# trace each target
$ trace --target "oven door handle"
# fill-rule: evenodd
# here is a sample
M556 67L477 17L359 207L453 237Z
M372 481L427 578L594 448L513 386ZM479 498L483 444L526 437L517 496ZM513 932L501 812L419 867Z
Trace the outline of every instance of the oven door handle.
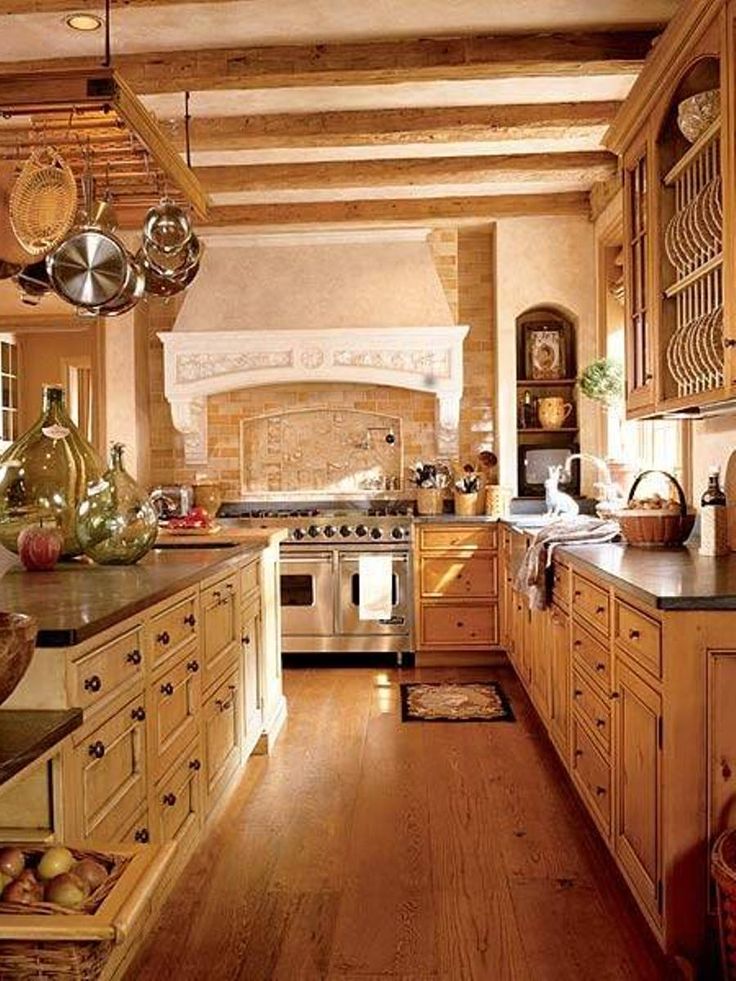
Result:
M380 620L376 621L382 625L389 626L402 626L406 624L406 619L404 616L394 615L388 618L378 619Z
M288 555L282 555L280 559L281 569L288 565L301 565L328 564L332 564L332 557L331 553L310 553L312 554Z

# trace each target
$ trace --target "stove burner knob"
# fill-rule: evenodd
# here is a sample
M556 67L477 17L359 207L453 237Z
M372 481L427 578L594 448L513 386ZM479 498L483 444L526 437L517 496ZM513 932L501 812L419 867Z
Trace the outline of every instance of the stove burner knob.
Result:
M316 538L320 533L320 528L315 525L310 525L307 532L311 538Z
M395 539L404 539L404 531L401 527L397 526L393 527L390 535Z
M305 531L301 528L295 528L292 534L294 539L299 540L303 539L305 536Z
M337 528L331 525L327 525L323 530L324 535L329 538L334 537L337 532Z
M365 537L368 533L368 528L364 525L360 525L356 526L355 530L355 534L360 537Z
M339 530L341 536L348 538L352 533L352 529L346 525L342 525Z
M382 530L378 527L373 527L370 532L371 538L377 540L382 537Z

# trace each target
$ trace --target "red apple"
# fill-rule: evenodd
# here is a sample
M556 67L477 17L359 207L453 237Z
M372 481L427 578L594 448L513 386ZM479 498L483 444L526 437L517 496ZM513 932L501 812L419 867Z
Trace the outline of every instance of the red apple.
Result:
M53 569L61 554L63 543L63 536L57 528L40 526L29 526L21 531L17 540L18 551L21 562L30 571L44 571Z
M25 865L25 861L23 853L20 848L13 846L7 846L0 849L0 873L3 873L13 879L19 876L23 870Z
M93 892L107 879L108 875L107 869L99 862L90 858L85 858L76 863L71 870L84 884L89 893Z
M68 872L56 876L45 885L45 901L69 908L77 908L84 902L87 892L85 885L80 878L72 872Z

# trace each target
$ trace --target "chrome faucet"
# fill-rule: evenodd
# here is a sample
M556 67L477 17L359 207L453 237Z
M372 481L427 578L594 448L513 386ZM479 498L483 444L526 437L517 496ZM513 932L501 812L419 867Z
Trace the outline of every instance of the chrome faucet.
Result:
M568 478L571 476L571 466L574 459L586 460L594 464L602 477L602 480L595 482L593 486L600 489L603 495L603 499L600 503L620 507L623 496L621 489L613 480L608 465L604 459L589 453L580 452L569 455L565 462L564 471Z

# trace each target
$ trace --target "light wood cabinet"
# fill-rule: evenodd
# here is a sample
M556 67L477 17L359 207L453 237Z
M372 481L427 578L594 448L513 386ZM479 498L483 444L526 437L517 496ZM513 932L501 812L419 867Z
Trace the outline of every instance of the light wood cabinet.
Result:
M202 690L207 691L223 672L237 658L238 630L238 610L236 594L236 576L228 576L203 589L201 598L203 627L202 660Z
M209 811L223 792L240 761L240 752L242 727L240 674L237 668L228 674L207 699L203 707L202 720L202 736L204 764L203 785L205 800L205 811Z
M566 760L569 754L570 732L570 627L568 614L554 604L547 613L547 646L550 662L550 694L548 727L550 735L561 757Z
M142 684L144 673L143 639L141 629L137 627L106 643L73 662L70 673L70 697L73 704L85 710L87 717L93 711L104 707L111 699L117 697L127 686L134 689Z
M263 729L263 718L260 669L262 662L261 643L262 627L260 601L256 601L243 609L241 616L242 672L243 686L243 751L246 755L252 752L258 743Z
M533 610L528 613L527 629L528 633L530 688L531 696L537 710L546 722L550 717L551 689L551 660L549 644L548 617L548 611Z
M203 765L198 741L190 746L177 763L157 784L153 804L155 831L158 840L177 842L181 851L188 852L198 836L203 817L202 784Z
M431 656L433 663L447 663L473 652L480 657L498 648L500 640L499 607L498 536L496 524L469 521L417 525L414 555L414 571L416 646L420 661Z
M157 613L152 617L146 632L148 642L152 651L152 669L168 658L176 655L180 649L198 636L199 628L199 596L195 589L177 597L175 601L161 604Z
M661 800L661 755L662 697L619 659L616 665L616 732L614 770L616 785L615 851L640 899L656 918L661 914L660 856Z
M152 779L157 780L172 764L188 744L198 736L201 695L201 668L197 646L194 642L183 650L180 657L173 663L167 662L154 678L150 688L149 709L150 721L149 725Z

